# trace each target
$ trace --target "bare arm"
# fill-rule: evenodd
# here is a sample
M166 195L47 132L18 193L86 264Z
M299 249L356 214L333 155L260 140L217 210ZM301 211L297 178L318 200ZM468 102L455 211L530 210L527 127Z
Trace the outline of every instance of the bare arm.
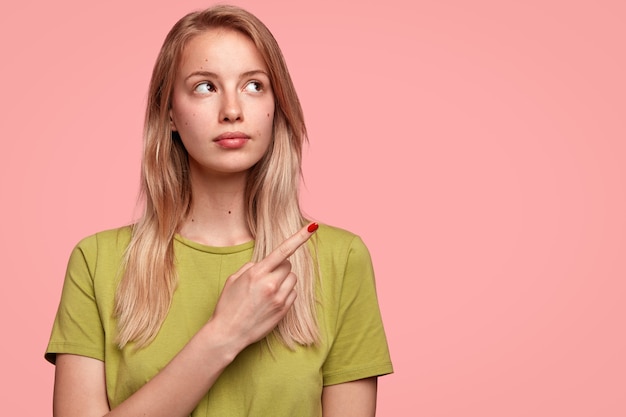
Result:
M246 265L228 279L212 317L163 370L119 406L110 411L107 400L104 363L98 360L74 355L58 355L56 365L54 403L54 417L87 417L118 416L183 417L188 416L224 370L245 347L267 335L287 312L295 300L296 277L291 271L291 266L286 259L308 240L311 235L306 226L286 241L259 263Z
M54 417L60 417L143 416L188 416L228 364L233 360L239 348L223 345L210 324L206 324L163 370L120 406L109 412L106 392L104 363L95 359L74 355L59 355L56 364L54 404Z
M53 406L53 416L70 416L99 417L105 415L109 410L106 392L104 362L95 359L81 356L64 354L57 356L56 363Z
M377 377L363 379L324 387L322 397L322 403L323 417L374 417L376 413L377 381Z

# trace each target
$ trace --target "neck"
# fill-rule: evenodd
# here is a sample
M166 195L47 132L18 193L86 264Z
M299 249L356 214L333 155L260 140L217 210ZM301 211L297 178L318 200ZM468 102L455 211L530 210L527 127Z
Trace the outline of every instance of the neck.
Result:
M243 173L226 177L206 177L194 176L192 171L191 179L192 199L190 212L179 232L185 238L211 246L231 246L247 242L253 239L246 220L245 190L247 178L247 174Z

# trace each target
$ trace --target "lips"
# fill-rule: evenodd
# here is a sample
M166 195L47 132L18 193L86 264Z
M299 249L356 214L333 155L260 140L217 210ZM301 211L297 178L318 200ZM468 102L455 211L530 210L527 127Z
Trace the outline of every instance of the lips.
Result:
M239 132L227 132L220 135L213 140L217 145L223 148L228 149L237 149L243 147L251 137L243 133Z

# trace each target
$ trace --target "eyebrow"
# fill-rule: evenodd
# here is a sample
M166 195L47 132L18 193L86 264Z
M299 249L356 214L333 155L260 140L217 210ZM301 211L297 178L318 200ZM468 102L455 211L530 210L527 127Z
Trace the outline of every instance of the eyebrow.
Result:
M200 77L219 78L218 74L208 71L194 71L185 78L185 81L193 77L200 76ZM239 79L245 78L256 75L262 74L269 78L269 76L267 72L260 69L255 69L257 70L252 70L244 72L239 75Z

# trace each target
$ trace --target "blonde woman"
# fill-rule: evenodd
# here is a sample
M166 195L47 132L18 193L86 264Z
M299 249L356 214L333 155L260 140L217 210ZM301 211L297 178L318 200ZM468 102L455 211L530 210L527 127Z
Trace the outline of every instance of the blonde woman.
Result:
M344 230L310 222L302 216L298 201L302 145L307 136L301 108L278 44L268 30L255 16L234 6L220 6L185 16L168 33L152 74L145 124L142 178L145 212L135 225L92 235L79 243L71 256L46 358L56 364L53 414L58 417L125 416L257 416L262 417L375 416L377 376L393 372L379 312L370 257L360 238Z

